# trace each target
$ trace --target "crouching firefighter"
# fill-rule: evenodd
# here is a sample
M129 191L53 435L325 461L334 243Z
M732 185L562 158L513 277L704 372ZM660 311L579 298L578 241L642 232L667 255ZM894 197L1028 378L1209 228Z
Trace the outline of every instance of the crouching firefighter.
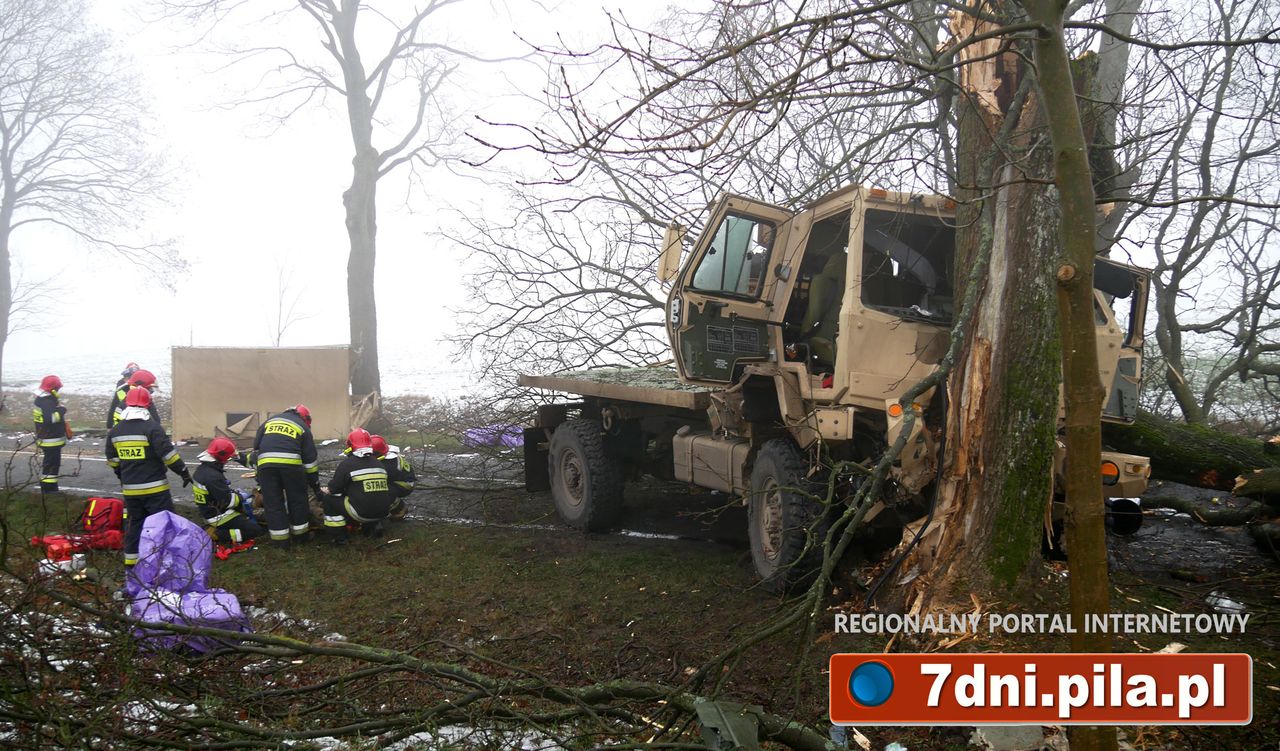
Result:
M310 536L310 510L308 502L308 486L320 495L317 452L311 429L312 417L306 406L299 404L264 422L258 429L253 446L258 481L261 491L268 532L273 543L288 543L291 538L303 541Z
M245 453L237 451L233 442L223 436L212 440L205 451L198 458L200 464L193 476L194 500L202 515L213 530L217 541L224 544L236 544L262 537L263 531L254 518L251 507L243 501L242 497L234 492L225 475L225 464L233 458L245 466L250 466Z
M407 506L404 500L413 490L416 479L416 475L409 460L388 444L381 435L372 435L371 440L374 453L381 461L388 473L393 499L388 516L392 519L403 519L407 514Z
M128 393L120 421L108 433L105 451L108 464L120 479L125 500L127 519L124 546L125 566L137 564L139 543L144 521L149 515L162 511L173 511L174 507L166 470L171 470L182 478L184 486L192 484L192 477L168 436L160 424L152 419L149 410L151 403L150 391L144 388L135 388Z
M66 420L66 407L59 403L58 391L63 387L60 378L55 375L47 375L41 380L33 409L33 420L35 427L36 443L42 453L42 464L40 484L42 494L58 493L58 479L62 451L70 435L70 427Z
M393 498L386 468L374 452L370 435L366 430L358 428L350 433L347 439L348 456L343 458L328 486L329 495L324 498L325 509L324 524L327 534L334 543L343 544L347 539L347 522L359 523L367 536L376 537L382 533L382 524L390 509Z

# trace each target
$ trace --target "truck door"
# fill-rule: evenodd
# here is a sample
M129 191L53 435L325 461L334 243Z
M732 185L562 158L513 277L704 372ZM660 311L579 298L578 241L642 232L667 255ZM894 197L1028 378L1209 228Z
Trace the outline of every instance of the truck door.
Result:
M1150 275L1148 271L1099 257L1094 265L1095 307L1100 378L1107 393L1102 415L1103 421L1131 423L1136 419L1142 374L1143 336Z
M717 202L705 230L680 274L668 300L668 328L680 373L686 380L713 383L731 383L739 362L767 360L772 343L770 298L777 279L774 269L785 245L786 221L793 215L788 209L729 194Z

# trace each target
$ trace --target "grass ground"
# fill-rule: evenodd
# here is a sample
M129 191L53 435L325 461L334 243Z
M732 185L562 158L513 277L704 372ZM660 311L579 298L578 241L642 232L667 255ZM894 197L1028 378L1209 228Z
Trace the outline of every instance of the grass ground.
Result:
M382 540L358 539L343 549L317 543L291 551L258 548L215 563L213 583L237 594L245 606L261 608L256 627L313 640L340 634L350 641L429 654L448 643L571 686L622 677L676 684L690 671L756 628L780 603L755 589L741 550L705 543L645 540L544 531L408 523L394 528ZM1280 650L1276 610L1266 610L1280 580L1265 575L1236 582L1233 595L1260 606L1245 638L1229 641L1213 635L1116 641L1118 651L1156 650L1175 639L1191 651L1247 651L1255 658L1254 724L1241 728L1166 727L1125 730L1137 748L1275 748L1280 740ZM820 642L797 671L794 639L785 636L762 645L738 665L725 686L730 697L821 723L826 711L824 661L832 651L881 651L884 638L826 634L831 622L823 622ZM24 538L47 530L68 528L82 502L44 502L28 495L0 500L10 560L32 560ZM1203 612L1202 593L1117 573L1113 610L1147 613L1158 607L1181 612ZM998 612L1058 612L1065 608L1065 579L1060 568L1046 564L1023 591L984 605ZM878 748L896 740L913 751L969 748L969 729L863 728ZM1066 651L1066 637L982 637L955 646L964 651ZM91 562L109 582L119 578L118 554L97 553Z

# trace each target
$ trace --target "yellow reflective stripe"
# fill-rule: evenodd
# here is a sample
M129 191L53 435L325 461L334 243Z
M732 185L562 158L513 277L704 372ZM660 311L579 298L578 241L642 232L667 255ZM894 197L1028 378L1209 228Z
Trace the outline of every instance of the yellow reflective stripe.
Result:
M170 487L167 480L162 480L151 483L131 484L124 484L122 487L122 493L126 496L137 496L153 494L164 491L168 491Z
M60 412L54 411L52 415L51 422L57 423L61 421L62 417Z
M235 509L231 509L208 520L211 525L220 526L233 519L240 514Z
M259 456L256 466L260 467L273 464L280 465L301 466L303 461L299 458L291 458L283 456L272 456L264 454Z
M349 499L344 498L344 507L350 516L360 522L371 522L376 521L373 519L367 519L361 516L356 512Z
M36 406L33 410L33 421L36 423L43 423L43 410Z
M239 543L243 542L243 535L241 530L234 528L229 531L230 537L233 543L239 544Z
M325 527L345 527L346 521L344 516L337 516L325 515L323 523Z
M136 565L140 556L136 553L130 554L126 553L124 557L124 565L129 566Z
M271 539L277 541L288 540L290 536L288 528L281 530L270 529L269 534Z
M176 450L172 450L164 459L164 463L169 466L171 466L182 459Z
M57 447L66 445L67 441L65 437L58 438L37 439L37 446L43 448L50 447Z
M108 458L107 461L108 466L114 468L119 468L119 462L117 458Z
M292 526L291 531L293 535L298 536L308 533L310 530L310 522Z

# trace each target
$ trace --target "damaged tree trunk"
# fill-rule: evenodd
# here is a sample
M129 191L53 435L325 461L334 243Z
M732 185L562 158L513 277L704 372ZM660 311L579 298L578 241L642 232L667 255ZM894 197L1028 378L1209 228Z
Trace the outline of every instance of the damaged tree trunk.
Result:
M944 469L931 520L901 569L903 579L912 579L906 594L908 608L919 611L974 589L1015 584L1037 555L1045 510L1051 496L1051 472L1058 398L1059 360L1055 292L1049 259L1056 253L1056 204L1045 185L1017 181L1021 174L1045 176L1052 156L1042 130L1041 108L1018 55L1004 50L1007 40L993 39L965 46L958 104L958 198L956 268L978 272L957 282L961 298L975 285L978 301L971 320L960 324L966 338L949 379ZM958 40L996 28L969 15L956 15L951 29ZM982 5L983 12L997 13L1000 9Z
M1259 470L1280 467L1280 445L1226 434L1203 425L1175 422L1140 410L1133 425L1106 424L1103 428L1103 439L1114 450L1150 457L1153 478L1231 492L1237 477Z

